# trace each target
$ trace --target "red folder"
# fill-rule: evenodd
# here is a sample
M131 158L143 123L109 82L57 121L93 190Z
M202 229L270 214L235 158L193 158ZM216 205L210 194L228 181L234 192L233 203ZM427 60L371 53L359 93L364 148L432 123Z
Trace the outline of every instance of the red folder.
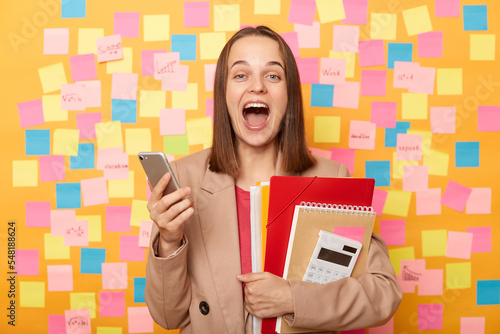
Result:
M283 273L292 222L295 206L303 202L365 206L371 206L372 202L375 180L363 178L341 178L319 177L301 177L273 176L270 180L270 186L269 203L264 270L281 277ZM276 317L262 320L262 334L268 334L275 333Z

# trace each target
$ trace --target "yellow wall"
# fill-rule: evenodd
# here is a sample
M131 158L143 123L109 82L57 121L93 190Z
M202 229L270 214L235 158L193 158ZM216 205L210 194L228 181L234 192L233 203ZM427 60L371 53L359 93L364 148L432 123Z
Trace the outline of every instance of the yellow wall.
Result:
M491 214L468 214L437 203L440 214L416 215L416 192L399 193L404 185L400 172L393 172L395 147L385 147L384 138L386 130L379 126L376 130L375 149L355 149L354 176L365 177L365 161L391 161L390 185L376 188L391 195L405 194L411 197L407 213L395 214L388 207L402 208L391 198L382 216L377 218L376 231L379 232L380 220L405 220L405 245L389 245L391 258L398 267L398 259L425 259L425 269L442 269L444 276L442 295L420 296L418 292L406 293L392 323L382 332L419 333L427 322L423 321L418 326L419 304L443 304L443 328L428 333L460 333L462 317L477 317L485 319L485 333L497 333L500 328L497 305L477 305L477 281L491 280L498 284L500 277L498 262L500 237L498 221L500 179L494 165L497 160L499 131L478 131L478 106L500 106L498 59L498 47L494 47L489 60L471 60L478 48L471 46L470 35L489 35L493 40L499 32L498 17L500 2L493 0L461 0L459 17L435 17L435 1L369 0L367 25L359 25L360 40L383 39L385 65L361 68L356 53L354 72L346 81L361 83L361 70L387 70L387 91L385 96L359 96L359 108L311 107L311 84L303 84L308 146L328 153L330 148L349 148L350 121L371 121L371 101L397 102L397 121L411 122L410 130L429 136L430 149L440 151L449 157L449 162L440 165L445 171L441 175L428 175L428 187L439 189L442 196L451 180L469 188L488 188L492 189ZM103 123L111 121L111 92L112 78L105 63L96 63L97 77L102 86L102 105L82 111L68 111L67 119L21 128L17 104L59 94L58 90L48 93L43 92L38 69L61 62L68 82L73 84L69 57L78 54L80 28L102 28L104 36L113 35L114 12L140 12L139 38L122 38L123 47L132 49L132 73L138 73L138 91L161 91L161 82L141 74L141 50L164 49L171 51L171 35L186 34L197 36L197 61L180 61L189 67L189 84L197 84L197 105L185 109L190 153L203 149L202 141L196 141L196 120L206 121L206 101L213 93L206 91L204 65L215 64L216 58L200 59L215 45L201 46L202 34L217 32L229 39L238 25L268 25L281 33L294 32L294 24L288 21L291 0L210 1L209 27L184 27L183 1L87 1L85 18L61 18L60 0L27 0L20 2L1 2L1 81L3 109L0 134L3 159L1 165L1 254L8 254L8 221L15 221L16 248L20 250L38 250L39 268L38 275L18 275L15 279L16 299L8 297L9 257L4 255L1 266L2 333L47 333L49 315L64 315L66 309L79 308L69 301L80 293L94 294L97 317L91 319L92 332L103 331L103 327L117 327L128 333L129 308L144 307L144 303L134 303L134 277L144 277L145 261L120 261L120 235L139 235L139 227L132 226L130 232L106 232L106 207L141 205L147 199L146 180L134 153L139 149L172 151L164 146L164 137L159 134L159 117L142 117L139 111L149 98L137 99L137 122L120 124L125 146L131 129L149 129L152 143L140 143L138 147L123 147L129 155L129 167L133 174L133 196L121 198L111 197L108 204L88 205L75 210L77 216L99 216L101 224L101 241L91 241L88 247L105 249L107 263L128 263L128 287L115 290L125 292L125 315L118 317L100 317L99 294L103 290L101 274L80 274L80 246L70 246L68 259L47 259L43 236L51 232L50 227L26 227L26 202L50 202L50 210L56 210L56 183L76 182L104 176L98 169L70 170L70 156L64 156L65 180L42 182L38 172L39 155L26 155L25 130L50 129L50 154L54 154L56 129L76 129L76 114L100 111ZM393 87L393 70L387 67L388 43L413 43L413 61L432 69L462 69L462 82L454 80L439 87L441 78L436 80L433 93L422 97L429 102L421 117L406 116L402 106L408 89ZM491 226L492 252L471 253L470 258L446 257L446 239L428 244L441 250L433 257L421 245L428 231L465 232L468 227ZM345 25L335 15L341 13L342 1L318 1L313 20L320 23L321 42L319 48L300 48L300 58L325 58L331 55L334 27ZM430 29L423 18L415 18L410 10L421 6L429 18L432 30L443 32L443 57L418 57L418 33ZM456 106L455 134L431 133L430 107ZM43 55L45 28L69 28L69 54ZM48 291L47 265L72 265L73 291ZM488 31L464 31L463 5L488 5ZM455 142L480 142L479 167L456 167ZM145 41L145 15L170 15L166 41ZM315 133L315 118L340 116L339 137L320 142L319 132ZM455 264L470 265L470 273L459 272L459 280L466 282L459 289L449 287L455 282L447 280ZM15 299L16 328L7 325L8 305ZM43 299L30 300L30 282L38 282ZM176 107L176 93L166 91L163 108ZM104 144L94 139L84 139L79 143L94 143L96 152ZM36 164L32 170L13 169L20 163ZM461 92L454 94L442 93L456 83ZM394 39L384 33L396 23ZM257 14L261 10L270 10L274 5L276 14ZM149 218L138 214L133 224ZM422 145L424 155L430 154L429 146ZM155 323L154 332L163 332Z

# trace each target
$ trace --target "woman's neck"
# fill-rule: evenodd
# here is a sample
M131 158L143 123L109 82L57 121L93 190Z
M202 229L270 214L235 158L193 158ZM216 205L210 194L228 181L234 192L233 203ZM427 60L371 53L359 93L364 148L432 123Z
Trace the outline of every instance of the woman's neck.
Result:
M276 175L276 168L278 152L275 144L264 148L238 148L238 156L240 168L240 172L236 179L236 185L241 188L248 191L251 186L255 186L258 182L265 181L269 181L271 176Z

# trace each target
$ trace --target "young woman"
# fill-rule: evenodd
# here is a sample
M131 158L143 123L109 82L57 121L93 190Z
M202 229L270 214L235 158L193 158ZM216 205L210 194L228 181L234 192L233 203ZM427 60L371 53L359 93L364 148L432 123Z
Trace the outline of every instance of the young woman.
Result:
M260 181L267 181L274 175L341 177L348 176L347 168L339 163L311 155L306 146L300 80L293 54L282 38L268 27L244 28L231 38L222 51L217 64L214 91L214 131L212 148L174 161L172 166L179 183L186 187L165 196L161 196L170 179L167 173L153 190L148 206L154 225L146 275L146 301L153 319L165 329L182 328L181 333L252 333L252 316L263 318L283 316L290 326L322 329L328 331L352 329L378 325L390 319L400 303L401 292L388 258L386 245L380 237L373 235L364 275L354 278L348 278L323 285L305 282L288 281L269 273L251 273L249 236L250 232L249 188Z

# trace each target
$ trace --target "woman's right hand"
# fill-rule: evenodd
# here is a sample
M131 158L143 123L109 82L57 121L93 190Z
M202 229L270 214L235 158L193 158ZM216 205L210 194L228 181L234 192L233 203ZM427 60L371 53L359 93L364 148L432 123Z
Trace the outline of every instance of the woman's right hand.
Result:
M167 172L159 181L152 191L147 207L150 213L150 217L158 227L160 233L159 252L159 257L165 257L173 253L181 244L183 237L183 231L182 226L186 220L190 218L194 212L191 200L185 197L191 193L190 187L181 188L169 194L163 196L164 191L171 179L171 175Z

